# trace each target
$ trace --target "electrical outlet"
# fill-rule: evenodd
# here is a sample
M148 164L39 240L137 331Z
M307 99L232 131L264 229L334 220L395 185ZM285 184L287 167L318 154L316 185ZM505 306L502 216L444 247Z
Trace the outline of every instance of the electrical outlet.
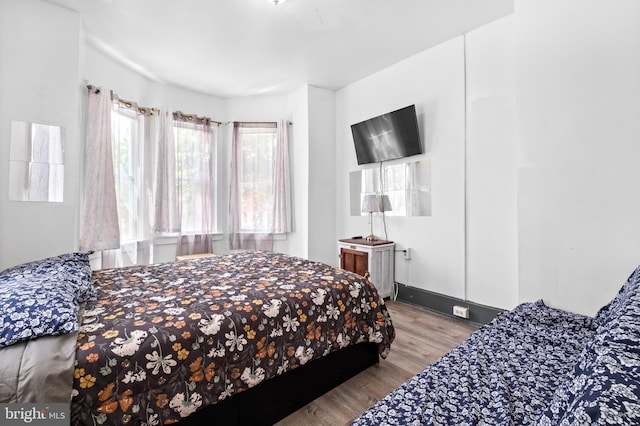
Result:
M403 258L406 260L410 260L411 258L411 249L407 247L406 249L405 247L403 254Z
M453 315L459 317L467 319L469 318L469 308L455 305L453 308Z

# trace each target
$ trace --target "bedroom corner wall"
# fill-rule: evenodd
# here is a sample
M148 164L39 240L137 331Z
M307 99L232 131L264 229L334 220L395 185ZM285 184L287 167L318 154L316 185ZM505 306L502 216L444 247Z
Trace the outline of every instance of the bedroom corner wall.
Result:
M606 1L602 0L544 0L532 1L516 0L515 24L517 41L516 60L517 122L520 155L518 177L519 289L521 302L542 298L551 306L590 315L613 297L627 277L640 262L640 196L638 190L640 179L640 54L640 3L635 0Z
M400 245L412 247L413 259L408 262L396 257L396 281L421 289L508 310L520 302L542 299L551 306L591 316L614 296L623 281L639 263L640 241L640 197L637 190L640 173L636 163L640 155L640 23L640 3L634 0L611 2L602 0L516 1L514 14L467 33L467 100L465 113L462 68L462 39L449 41L339 90L337 98L337 200L339 237L360 234L368 227L366 218L348 216L348 172L357 169L349 124L415 101L420 119L431 127L425 136L433 168L433 216L428 218L392 218L388 221L390 238ZM463 128L467 114L467 137L455 131ZM452 124L454 131L440 133ZM466 169L466 181L458 181Z
M279 246L285 253L331 264L336 256L336 246L335 233L336 221L335 194L333 190L336 182L335 161L335 92L306 85L288 95L288 106L293 123L290 129L291 183L293 219L293 233L287 237L288 244Z
M466 233L467 299L480 304L508 309L515 307L518 302L518 270L517 169L516 165L517 151L515 118L516 110L515 79L515 39L513 35L514 17L511 15L472 31L466 35L467 81L466 199Z
M309 184L308 191L310 195L308 200L309 216L309 259L330 264L334 262L337 256L336 223L336 199L335 195L336 177L336 156L335 139L336 133L335 92L315 87L309 85L309 158L308 162Z
M65 202L60 204L7 202L6 190L0 196L0 268L77 249L81 183L83 172L83 153L82 149L84 105L83 101L87 83L109 88L124 98L135 100L142 105L173 108L208 116L220 121L238 120L253 121L286 119L293 122L290 131L292 179L299 189L293 197L308 203L309 179L309 126L334 117L334 107L330 98L328 102L321 89L304 87L290 95L254 96L226 99L196 92L150 80L104 54L99 48L83 37L81 20L75 12L37 0L14 1L0 0L0 94L0 133L5 141L9 140L10 120L16 119L63 125L67 131L65 183ZM230 133L227 125L219 127L218 163L218 182L219 188L217 209L220 237L214 244L215 253L225 253L229 250L226 229L228 186L227 174ZM304 257L309 255L309 207L294 200L294 231L283 240L276 241L276 250ZM154 249L155 261L171 261L175 255L175 242L170 239L160 239ZM26 22L35 20L39 30L27 31L20 41L12 40ZM334 245L332 239L331 245L313 246L312 251L319 256L333 255ZM326 216L330 224L319 222L321 228L333 235L335 217L333 207ZM44 73L37 60L51 60L52 56L56 65ZM0 168L0 188L7 188L8 175L5 168ZM8 143L0 145L2 160L8 162L9 148ZM46 33L50 42L42 48L42 38ZM323 132L333 135L335 130L329 126ZM37 53L32 57L22 53L28 50ZM317 118L309 117L309 110L317 114Z
M225 99L154 81L133 70L128 66L117 61L104 53L89 40L81 40L86 52L83 74L81 78L85 83L110 89L124 99L132 100L143 106L152 107L162 107L211 117L215 120L225 122L229 120L227 100ZM218 127L217 166L217 183L220 188L216 205L216 211L218 219L218 230L224 232L226 228L228 185L227 176L223 172L229 164L228 156L228 125ZM155 240L154 251L154 262L171 261L175 259L176 247L176 238L160 238ZM214 242L214 251L218 253L228 252L228 240L225 235L220 236ZM261 105L258 101L255 105Z
M82 173L81 94L81 19L77 13L37 0L0 0L0 129L0 160L2 164L0 168L0 270L15 264L76 250L78 245L79 192ZM28 121L64 127L64 157L65 165L63 203L23 202L8 201L8 173L10 126L12 120Z
M290 134L292 138L289 145L291 164L290 162L292 206L292 221L293 233L288 236L288 249L287 253L302 257L308 257L310 243L309 238L309 194L308 190L309 180L308 170L309 152L308 136L309 130L308 100L309 96L307 86L303 86L287 96L288 107L293 123Z
M425 154L411 159L429 158L432 165L432 216L412 217L386 217L388 238L396 243L398 248L408 247L412 249L411 260L404 260L398 253L395 258L395 280L400 283L462 299L465 295L464 155L464 80L462 38L456 38L400 62L388 68L347 86L337 92L336 106L336 171L337 225L338 239L369 233L368 216L349 216L349 172L379 165L357 166L350 124L415 103ZM374 235L385 235L379 216L374 218Z

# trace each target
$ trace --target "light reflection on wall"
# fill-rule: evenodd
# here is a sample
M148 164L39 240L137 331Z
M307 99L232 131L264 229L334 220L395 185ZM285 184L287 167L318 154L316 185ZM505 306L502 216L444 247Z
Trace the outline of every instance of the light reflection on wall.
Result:
M384 165L382 167L368 168L356 171L350 173L350 214L354 216L367 215L360 210L365 195L388 195L392 210L384 212L386 216L431 216L432 212L431 193L431 163L428 158L418 161Z
M9 200L16 201L63 202L64 178L64 132L61 127L42 124L18 121L12 121L11 126L9 169Z

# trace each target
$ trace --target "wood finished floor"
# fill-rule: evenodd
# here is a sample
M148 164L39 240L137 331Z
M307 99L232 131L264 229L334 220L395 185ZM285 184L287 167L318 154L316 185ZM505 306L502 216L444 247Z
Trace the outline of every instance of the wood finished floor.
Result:
M371 367L277 423L278 426L288 426L347 425L383 397L467 338L478 326L465 321L452 318L403 302L389 301L387 305L396 331L396 338L386 359Z

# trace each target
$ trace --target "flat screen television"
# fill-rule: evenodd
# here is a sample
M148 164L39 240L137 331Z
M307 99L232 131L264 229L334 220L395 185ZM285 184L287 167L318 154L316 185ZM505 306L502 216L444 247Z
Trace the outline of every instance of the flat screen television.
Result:
M419 154L423 153L419 135L415 105L412 105L351 125L358 165L375 163Z

